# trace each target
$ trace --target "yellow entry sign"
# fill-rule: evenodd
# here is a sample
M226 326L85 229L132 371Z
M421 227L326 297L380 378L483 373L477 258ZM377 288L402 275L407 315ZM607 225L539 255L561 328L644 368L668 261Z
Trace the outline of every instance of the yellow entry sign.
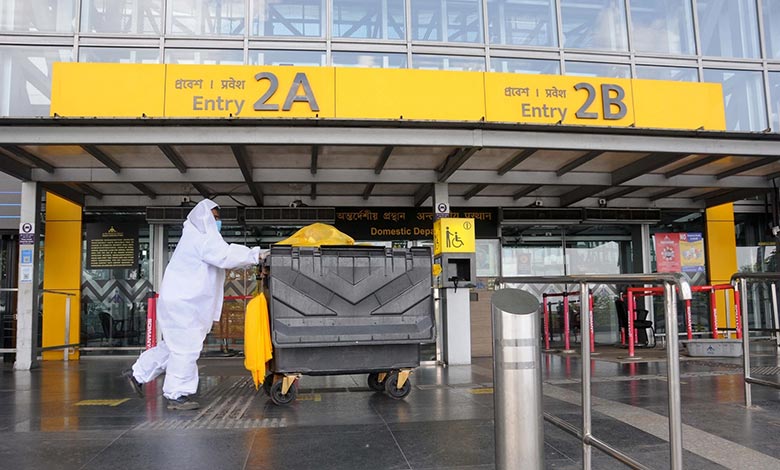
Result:
M474 219L468 218L440 218L434 222L434 255L438 255L442 253L472 253L476 251L475 240L475 228Z

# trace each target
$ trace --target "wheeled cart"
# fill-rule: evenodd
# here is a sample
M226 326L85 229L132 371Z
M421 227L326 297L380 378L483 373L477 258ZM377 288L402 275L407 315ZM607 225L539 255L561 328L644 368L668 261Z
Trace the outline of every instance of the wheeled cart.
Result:
M263 386L275 404L291 403L297 397L297 382L302 375L366 374L369 389L386 392L391 398L402 399L412 390L408 374L420 364L420 345L435 341L435 335L432 287L432 260L429 248L394 249L369 246L341 246L305 247L273 246L270 254L269 303L270 325L274 356Z

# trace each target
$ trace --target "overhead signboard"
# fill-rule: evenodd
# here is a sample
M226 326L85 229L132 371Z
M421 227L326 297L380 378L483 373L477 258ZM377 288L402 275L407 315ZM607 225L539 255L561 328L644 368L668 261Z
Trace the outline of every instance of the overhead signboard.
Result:
M337 229L359 241L382 240L386 241L403 240L433 240L433 224L435 219L434 212L429 208L420 208L344 207L336 209L335 225ZM498 208L455 208L450 210L450 215L454 217L463 217L473 219L475 226L475 234L477 238L498 238Z
M724 129L725 119L721 85L717 83L697 83L569 76L401 69L375 69L316 67L74 63L58 63L54 66L51 114L64 117L209 118L249 118L450 121L686 129Z

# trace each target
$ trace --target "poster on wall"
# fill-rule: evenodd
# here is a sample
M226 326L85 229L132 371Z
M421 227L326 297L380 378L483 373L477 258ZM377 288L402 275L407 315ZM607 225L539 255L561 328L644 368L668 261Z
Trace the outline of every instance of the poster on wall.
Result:
M656 272L704 272L705 268L704 249L704 241L701 232L691 232L689 233L655 233Z
M107 223L89 223L86 228L87 250L87 269L133 268L137 266L139 250L138 235L138 227L131 224L126 225Z

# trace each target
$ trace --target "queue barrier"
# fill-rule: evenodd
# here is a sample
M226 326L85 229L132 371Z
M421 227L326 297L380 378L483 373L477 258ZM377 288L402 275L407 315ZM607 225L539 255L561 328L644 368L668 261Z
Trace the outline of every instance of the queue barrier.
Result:
M549 307L547 297L563 297L563 319L564 323L563 327L564 345L564 351L568 352L572 351L570 345L570 321L569 296L579 296L580 292L563 292L559 293L542 293L543 315L543 326L544 332L545 350L551 350L550 343L551 340ZM591 352L595 351L595 343L593 327L593 292L589 289L588 296L591 329L590 342Z
M740 304L740 292L731 284L718 284L714 285L690 286L692 293L704 292L710 294L710 320L711 328L710 332L713 339L719 339L720 333L717 322L717 300L716 296L718 291L724 291L726 315L726 329L729 330L730 318L730 291L734 290L735 314L735 326L737 339L741 339L742 308ZM627 289L627 307L629 312L636 312L636 297L663 295L663 289L659 287L632 287ZM635 344L633 335L635 331L633 327L635 315L629 313L627 330L629 357L634 357ZM687 340L693 340L692 322L691 299L687 299L685 303L685 321ZM731 334L726 332L727 337Z
M771 284L773 317L775 328L778 328L778 313L777 290L776 285L780 278L780 273L736 273L730 279L735 291L735 296L739 301L741 311L747 315L747 281L770 282ZM752 407L752 384L761 385L777 389L780 389L780 384L751 377L750 359L749 348L750 341L748 321L743 321L741 326L742 332L743 364L743 368L745 391L745 407ZM775 335L776 345L780 338L780 334L775 329Z
M580 299L588 295L590 284L661 284L664 292L664 311L666 323L667 351L667 370L669 437L670 447L670 469L675 470L682 470L682 433L680 387L679 347L677 339L677 294L678 290L683 300L691 300L691 286L681 273L660 273L649 275L644 274L608 275L586 275L551 277L509 277L499 278L499 282L503 287L507 284L579 284ZM592 446L634 469L645 469L649 468L603 441L592 435L591 358L589 343L591 335L591 319L589 302L584 302L582 308L580 319L582 339L581 344L582 400L582 430L578 429L557 417L544 413L545 420L580 439L582 443L583 469L590 470L592 463ZM519 400L524 397L515 397Z

